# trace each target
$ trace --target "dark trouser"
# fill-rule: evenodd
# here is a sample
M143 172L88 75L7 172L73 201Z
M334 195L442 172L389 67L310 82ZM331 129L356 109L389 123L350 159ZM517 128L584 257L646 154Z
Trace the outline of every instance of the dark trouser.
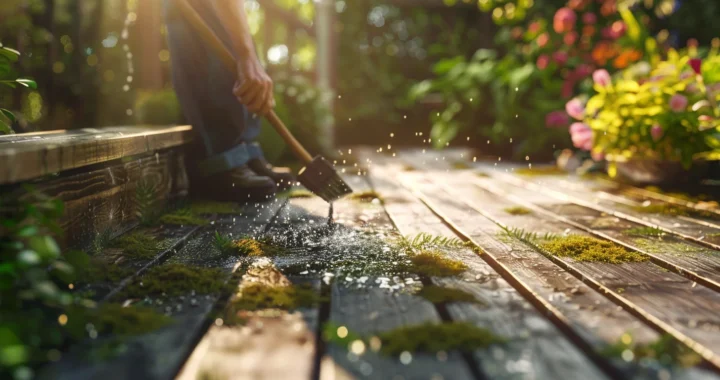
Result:
M174 88L185 116L193 128L195 140L188 164L191 174L206 176L223 172L246 164L250 159L263 156L260 147L255 142L260 130L260 117L250 113L244 105L240 104L232 92L236 74L227 70L215 52L210 50L200 37L177 11L173 9L172 0L165 0L165 10L168 33L168 42L171 55L172 77ZM208 25L229 48L229 38L217 19L209 12L198 9Z

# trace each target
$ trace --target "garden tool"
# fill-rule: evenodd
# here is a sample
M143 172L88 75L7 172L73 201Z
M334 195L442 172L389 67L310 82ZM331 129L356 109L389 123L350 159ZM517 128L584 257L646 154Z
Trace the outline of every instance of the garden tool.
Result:
M327 202L331 202L353 192L349 186L338 174L330 163L321 156L312 157L305 148L301 145L275 113L271 111L266 118L283 139L293 152L305 165L298 173L297 180L310 191L317 195ZM186 0L175 0L177 8L183 16L209 47L217 53L230 72L236 72L236 62L232 54L202 18Z

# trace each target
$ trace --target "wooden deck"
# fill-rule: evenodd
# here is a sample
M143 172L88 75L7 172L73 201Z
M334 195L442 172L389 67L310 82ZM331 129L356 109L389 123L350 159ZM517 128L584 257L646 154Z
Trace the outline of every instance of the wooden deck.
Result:
M81 347L47 369L45 378L76 379L322 379L720 379L720 212L705 203L618 184L601 178L582 178L558 174L528 176L514 173L515 166L473 161L468 151L452 150L438 152L402 151L393 156L353 147L351 156L364 167L346 167L343 174L356 192L375 191L382 199L368 201L346 198L334 204L334 225L328 226L329 205L316 197L280 197L271 203L242 205L237 213L204 215L210 223L201 226L159 225L131 230L148 229L165 245L155 258L137 262L122 261L122 253L110 248L98 254L133 269L129 276L98 288L97 297L104 302L152 267L181 263L221 269L236 291L144 300L174 318L170 326L128 342L126 350L102 362L87 363ZM502 343L467 351L419 352L385 355L373 345L383 333L427 323L444 324L464 321L502 338ZM317 292L319 302L293 310L255 310L242 312L244 323L231 325L223 320L225 305L241 296L244 288L259 283L274 286L302 284ZM594 236L641 254L647 261L617 264L578 261L553 255L537 246L533 240L546 234ZM394 253L397 242L420 234L459 239L468 244L437 247L446 257L463 262L468 268L457 276L436 277L397 268L408 258ZM212 245L215 232L237 236L265 236L289 249L286 254L259 258L227 258ZM611 354L607 349L629 339L644 346L662 339L700 360L685 367L669 357L659 361L634 358L632 353ZM478 302L433 303L418 295L420 288L434 286L457 289L470 293ZM672 215L643 213L638 205L673 205L699 211ZM366 338L363 343L342 344L326 337L329 328ZM652 226L661 237L627 233ZM507 211L517 206L527 209L521 216Z

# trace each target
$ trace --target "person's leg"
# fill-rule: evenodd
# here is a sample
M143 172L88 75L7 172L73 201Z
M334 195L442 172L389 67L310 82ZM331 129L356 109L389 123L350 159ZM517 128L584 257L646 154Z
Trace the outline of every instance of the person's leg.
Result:
M206 47L202 40L182 18L168 9L168 41L171 54L172 72L174 87L185 116L192 125L196 137L192 150L189 154L188 169L191 179L191 191L208 196L233 200L250 199L256 200L264 198L275 193L275 186L269 178L255 175L245 166L251 157L243 140L243 134L257 135L253 130L259 130L259 120L250 115L246 108L237 101L232 93L234 77Z

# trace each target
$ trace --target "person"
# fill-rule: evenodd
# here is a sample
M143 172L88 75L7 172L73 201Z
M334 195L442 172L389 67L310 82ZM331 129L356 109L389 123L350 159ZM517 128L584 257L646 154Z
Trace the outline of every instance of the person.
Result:
M217 54L211 50L177 9L174 0L164 0L164 12L167 26L173 84L185 117L193 127L194 141L186 159L191 195L210 199L228 201L261 201L272 197L279 188L288 188L293 181L292 175L273 169L263 157L262 150L256 140L260 131L261 117L271 111L275 105L273 94L273 82L261 64L254 46L243 1L231 0L186 0L234 55L237 65L236 72L232 72L226 68Z

